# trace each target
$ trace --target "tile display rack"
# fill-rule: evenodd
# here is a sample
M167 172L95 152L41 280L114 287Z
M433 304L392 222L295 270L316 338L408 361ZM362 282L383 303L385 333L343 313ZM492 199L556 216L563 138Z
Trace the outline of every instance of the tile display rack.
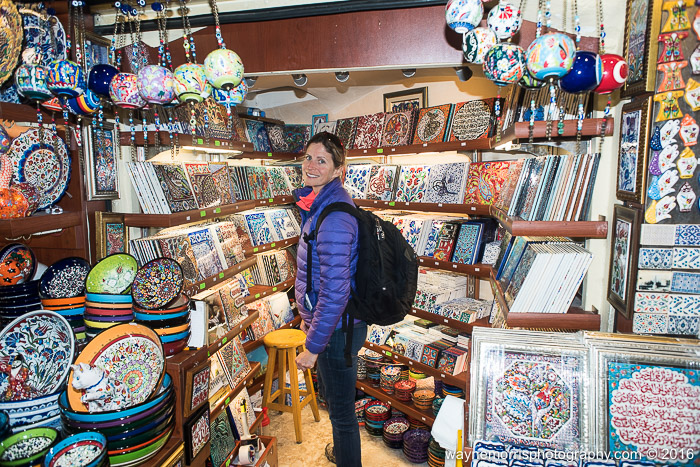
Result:
M392 395L386 393L377 387L372 386L372 383L368 380L360 380L358 379L355 386L369 396L370 396L383 401L407 415L427 425L432 427L435 420L435 416L432 411L419 410L412 402L406 402L398 400Z

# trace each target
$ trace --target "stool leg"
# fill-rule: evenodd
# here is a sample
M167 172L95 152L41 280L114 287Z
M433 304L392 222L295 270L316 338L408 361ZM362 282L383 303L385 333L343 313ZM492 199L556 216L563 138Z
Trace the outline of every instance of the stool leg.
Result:
M320 418L317 401L312 379L311 371L310 369L303 372L307 390L308 397L311 397L309 404L310 404L315 421L319 423ZM303 352L304 348L302 345L301 349Z
M290 385L291 393L294 424L297 444L302 443L301 409L301 406L299 390L298 373L296 362L295 363L296 351L295 347L286 350L289 360Z
M280 393L276 401L276 402L282 406L285 406L286 394L288 391L285 386L287 369L287 349L278 349L278 386L280 389Z
M267 407L270 397L271 392L271 388L275 366L277 353L277 349L275 347L271 347L267 349L269 354L268 359L268 366L266 372L264 385L263 398L263 406Z

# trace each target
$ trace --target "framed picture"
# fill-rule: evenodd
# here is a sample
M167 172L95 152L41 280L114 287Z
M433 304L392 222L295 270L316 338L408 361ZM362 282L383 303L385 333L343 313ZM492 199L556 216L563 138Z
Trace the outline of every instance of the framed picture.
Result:
M84 53L86 64L88 70L93 66L99 64L109 64L110 55L109 53L111 44L109 40L96 34L89 32L84 32Z
M621 92L623 97L633 96L641 93L654 91L655 87L658 46L657 38L659 33L661 18L661 11L663 0L627 0L626 16L623 55L629 67L628 78Z
M384 94L384 112L395 112L417 110L428 106L427 86L422 88L410 89L403 91L388 93Z
M641 210L621 205L615 205L612 227L611 250L607 297L609 303L627 318L631 319L634 301L635 282L639 248L639 239L641 223Z
M119 149L118 138L113 124L104 122L101 128L91 125L85 125L83 132L83 140L85 144L85 172L88 200L119 199L118 174L118 153Z
M185 418L190 416L190 414L198 410L203 404L207 402L209 398L210 360L207 359L201 364L187 370L185 376L185 395L183 413Z
M208 445L210 438L210 420L209 405L207 404L188 420L184 423L183 434L185 445L186 463L190 465L200 452Z
M212 419L210 431L211 432L210 453L211 461L214 467L222 466L226 462L236 446L236 439L234 436L231 423L225 406L216 416Z
M209 393L210 397L218 396L224 392L231 389L229 385L227 370L226 372L222 366L219 359L215 354L210 359L211 364L209 386Z
M320 132L318 128L319 124L328 122L328 114L320 114L318 115L313 115L312 117L311 134L312 136L318 132Z
M128 253L128 228L124 222L124 214L95 211L96 221L96 244L97 248L96 255L98 260L114 253Z
M617 179L617 199L631 201L642 204L644 202L646 190L646 176L647 156L649 147L650 125L649 117L651 113L653 104L652 97L634 100L623 106L620 120L620 140L618 156Z

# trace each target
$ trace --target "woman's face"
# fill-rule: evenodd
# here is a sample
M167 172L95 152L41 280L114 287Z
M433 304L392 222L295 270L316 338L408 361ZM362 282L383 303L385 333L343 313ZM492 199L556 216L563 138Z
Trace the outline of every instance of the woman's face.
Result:
M329 154L321 143L314 143L309 146L302 164L302 170L305 184L312 187L313 191L317 193L328 183L336 177L339 177L342 172L342 167L335 168L333 163L332 156Z

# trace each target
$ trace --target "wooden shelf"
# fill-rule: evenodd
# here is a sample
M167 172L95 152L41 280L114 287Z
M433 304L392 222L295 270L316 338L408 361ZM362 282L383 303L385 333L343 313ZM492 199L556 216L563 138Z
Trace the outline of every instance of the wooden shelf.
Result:
M389 201L358 199L353 199L356 205L361 207L406 210L414 210L422 212L436 212L456 214L475 215L489 216L489 206L476 204L461 204L439 203L427 203L405 202Z
M36 106L21 104L4 102L0 102L0 119L10 121L14 121L15 123L32 122L32 123L37 122L37 113ZM40 106L44 123L45 122L51 122L52 114L42 106Z
M525 221L509 217L504 211L492 206L491 209L491 216L497 219L501 225L505 227L513 236L561 236L573 238L590 238L603 239L607 238L608 226L607 221L564 221L560 222L550 221Z
M255 432L262 422L263 418L263 412L261 411L257 416L255 422L248 428L251 433Z
M420 266L428 267L447 271L451 271L489 279L492 273L492 268L490 265L482 264L469 265L437 260L431 257L418 257L419 265Z
M235 337L246 328L252 324L259 316L259 311L255 310L255 311L251 313L243 320L239 323L232 329L223 336L213 343L206 348L208 349L207 356L209 357L215 353L223 346L229 341Z
M254 379L252 381L247 387L249 393L254 393L262 389L264 385L265 376L267 375L263 374L261 375L260 375Z
M435 323L443 324L455 329L465 332L470 333L472 332L473 327L489 327L488 318L483 318L471 323L466 323L429 312L416 308L412 308L410 313L420 318L427 319Z
M182 291L189 296L192 296L205 290L233 276L257 263L257 259L253 257L246 259L230 268L227 269L196 284L191 285Z
M259 200L246 200L235 203L201 209L198 209L169 214L124 213L124 224L131 227L170 227L222 217L262 206L273 206L293 203L294 199L290 196L283 196Z
M210 398L210 413L212 419L234 399L242 389L248 386L249 381L253 381L253 375L257 374L260 368L260 362L253 362L251 365L251 370L247 375L245 379L240 382L233 388L226 392L215 400L213 402Z
M264 337L256 340L247 342L243 344L243 348L246 353L250 352L262 346L264 342ZM301 317L297 315L293 320L277 329L288 329L292 328L297 325L301 322Z
M269 287L271 286L256 285L248 288L250 295L244 298L244 303L250 303L273 293L287 289L294 285L296 278L292 278L275 286Z
M435 416L432 411L426 411L416 408L412 402L402 402L378 388L373 387L368 380L357 380L356 387L368 395L388 403L393 407L409 416L422 422L430 426L432 426L435 420Z
M273 249L279 249L287 247L298 243L299 235L291 238L262 245L256 247L252 247L247 249L243 249L243 254L246 256L257 253Z
M452 375L414 360L408 358L392 351L389 347L380 345L365 341L364 347L384 355L386 357L401 363L426 374L442 380L448 384L459 387L464 389L466 384L466 372L456 375Z
M502 136L498 144L502 144L508 141L517 140L528 140L530 132L530 122L518 122L503 132ZM577 131L578 120L575 119L571 120L564 120L563 135L558 135L558 121L552 121L551 136L553 140L558 140L564 138L576 137ZM600 136L604 119L584 119L582 127L582 136L587 138ZM546 139L547 121L535 121L533 128L533 139ZM611 117L607 119L605 136L609 136L613 135L615 126L614 118Z
M413 154L431 152L458 151L467 151L491 149L493 146L493 139L485 138L476 140L447 142L427 143L398 146L393 146L376 148L358 149L351 149L347 151L347 156L351 157L396 155L407 154Z
M48 214L44 212L39 212L29 217L3 220L0 220L0 235L6 238L11 237L17 237L32 234L43 231L67 228L80 225L82 221L82 212L64 212L60 214Z

